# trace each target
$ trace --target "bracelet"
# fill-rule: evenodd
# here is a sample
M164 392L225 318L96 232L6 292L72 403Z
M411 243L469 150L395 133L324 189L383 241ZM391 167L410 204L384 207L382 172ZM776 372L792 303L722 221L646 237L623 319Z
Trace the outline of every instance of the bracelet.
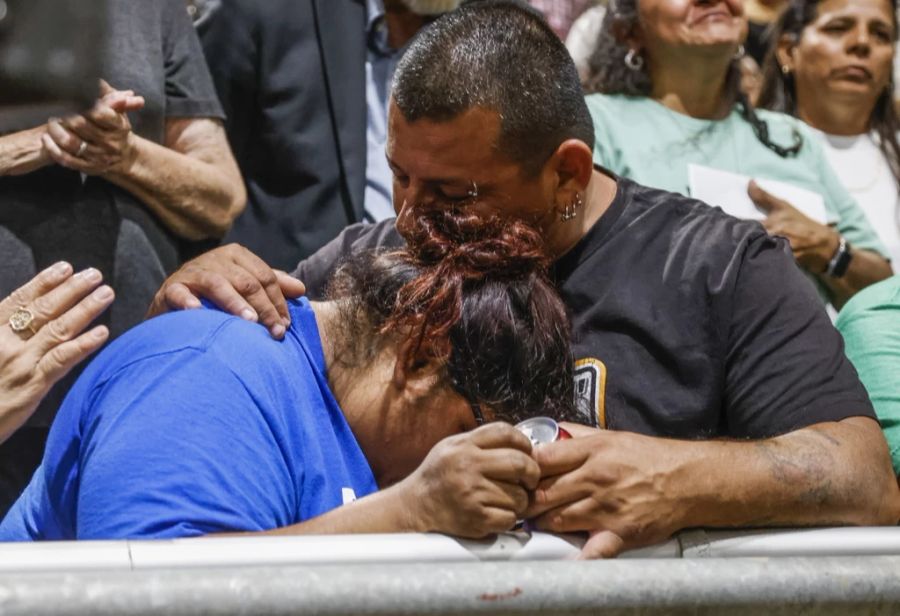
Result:
M834 278L839 278L843 276L849 267L852 255L849 243L843 236L839 236L839 245L835 252L826 269L825 274Z

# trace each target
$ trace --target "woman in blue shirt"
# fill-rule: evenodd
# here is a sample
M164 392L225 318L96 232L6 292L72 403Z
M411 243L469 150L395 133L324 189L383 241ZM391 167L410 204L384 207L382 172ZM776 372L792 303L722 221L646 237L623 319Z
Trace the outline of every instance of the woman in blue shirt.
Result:
M523 223L506 224L456 212L434 212L415 221L414 239L405 251L359 255L343 265L333 280L329 300L318 304L302 300L290 304L292 325L283 341L274 341L263 327L210 309L172 313L141 324L109 347L87 369L59 411L42 464L27 489L0 526L0 540L181 537L221 532L274 531L290 533L436 531L475 537L509 528L528 506L527 489L536 487L540 472L530 454L530 441L509 425L492 421L516 422L530 415L548 414L563 420L574 416L573 370L565 310L548 280L540 236Z

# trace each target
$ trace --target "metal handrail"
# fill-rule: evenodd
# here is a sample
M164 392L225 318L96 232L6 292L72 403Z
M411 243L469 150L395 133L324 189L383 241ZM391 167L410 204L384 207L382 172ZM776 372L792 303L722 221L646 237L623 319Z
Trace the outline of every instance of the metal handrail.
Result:
M222 567L398 563L561 560L576 558L585 540L581 535L558 535L537 533L506 533L483 541L465 540L437 534L412 534L220 537L146 541L103 541L14 543L0 544L0 573L106 570L126 571ZM699 530L684 531L665 543L624 553L623 559L724 558L756 557L900 555L900 527L868 527L739 531Z

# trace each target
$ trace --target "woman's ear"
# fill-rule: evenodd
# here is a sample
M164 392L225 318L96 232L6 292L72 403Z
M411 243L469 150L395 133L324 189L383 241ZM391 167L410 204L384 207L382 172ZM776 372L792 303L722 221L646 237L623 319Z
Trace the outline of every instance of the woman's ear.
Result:
M640 51L643 45L642 37L639 24L627 22L621 19L616 19L612 22L610 30L616 41L638 52Z
M426 340L420 340L416 335L398 343L397 352L392 381L395 387L399 389L414 389L419 390L425 386L429 388L433 385L434 377L443 367L444 362L439 360L431 343Z
M795 59L796 41L794 36L789 34L783 34L780 38L776 46L775 53L775 58L780 70L786 74L793 72L795 68Z

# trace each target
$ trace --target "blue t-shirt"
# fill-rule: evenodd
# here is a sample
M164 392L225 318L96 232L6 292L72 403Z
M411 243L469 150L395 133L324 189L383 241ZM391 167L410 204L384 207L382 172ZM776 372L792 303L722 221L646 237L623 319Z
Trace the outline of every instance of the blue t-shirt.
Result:
M283 341L274 341L263 327L213 310L192 310L165 315L138 326L106 348L83 374L62 405L50 433L43 461L28 487L0 525L0 540L39 540L185 537L227 531L255 531L277 528L307 520L377 490L372 472L328 386L322 349L314 313L306 300L290 302L292 324Z

